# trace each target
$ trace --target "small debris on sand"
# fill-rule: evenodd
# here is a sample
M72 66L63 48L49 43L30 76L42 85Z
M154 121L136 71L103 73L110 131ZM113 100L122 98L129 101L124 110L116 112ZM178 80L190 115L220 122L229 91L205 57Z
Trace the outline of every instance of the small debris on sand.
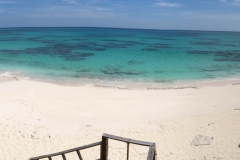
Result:
M189 144L196 146L204 145L208 145L212 144L213 140L213 137L203 136L204 135L199 135L195 137L195 139Z
M240 85L240 83L233 83L235 84L231 84L234 85Z

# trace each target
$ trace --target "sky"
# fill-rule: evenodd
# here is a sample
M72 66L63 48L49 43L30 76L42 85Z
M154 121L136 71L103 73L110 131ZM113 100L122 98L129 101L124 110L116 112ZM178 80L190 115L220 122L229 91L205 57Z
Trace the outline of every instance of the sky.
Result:
M103 27L126 28L157 29L180 30L202 30L225 31L240 31L240 0L0 0L0 28L9 27Z

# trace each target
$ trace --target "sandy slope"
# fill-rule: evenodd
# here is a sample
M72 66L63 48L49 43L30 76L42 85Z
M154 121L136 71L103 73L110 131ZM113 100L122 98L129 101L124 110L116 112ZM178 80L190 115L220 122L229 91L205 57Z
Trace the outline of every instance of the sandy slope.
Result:
M240 142L240 110L234 110L240 107L240 85L205 86L198 89L158 90L126 90L91 87L70 87L25 80L15 81L0 83L0 160L27 159L31 157L71 148L98 141L99 141L103 132L146 141L152 141L157 143L158 159L240 159L240 148L237 147ZM112 141L110 142L109 159L123 159L126 155L126 144ZM189 143L198 135L203 135L213 137L213 144L204 146L193 146ZM131 145L130 155L132 159L145 159L147 150L146 148ZM96 149L83 151L83 159L95 159L99 158L99 147L94 148ZM75 154L68 156L73 159L77 158Z

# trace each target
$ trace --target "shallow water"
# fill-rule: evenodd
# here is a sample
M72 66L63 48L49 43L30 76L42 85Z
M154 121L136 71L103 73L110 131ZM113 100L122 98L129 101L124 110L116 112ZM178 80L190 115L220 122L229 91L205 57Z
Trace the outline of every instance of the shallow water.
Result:
M125 29L97 28L7 28L5 29L0 29L0 75L9 72L13 75L23 78L27 77L30 79L69 85L92 85L126 87L156 87L164 85L188 81L205 80L213 80L221 78L228 78L239 77L240 73L240 32L220 32L186 31L152 30Z

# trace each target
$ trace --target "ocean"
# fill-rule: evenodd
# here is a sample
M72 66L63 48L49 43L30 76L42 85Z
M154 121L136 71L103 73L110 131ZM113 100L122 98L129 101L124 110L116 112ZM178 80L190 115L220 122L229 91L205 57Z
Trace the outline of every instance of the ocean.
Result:
M0 31L0 75L13 75L20 78L66 85L80 86L89 85L124 88L151 88L165 86L177 83L197 81L213 81L218 79L235 78L240 78L240 32L224 32L202 31L156 30L104 28L2 28Z

